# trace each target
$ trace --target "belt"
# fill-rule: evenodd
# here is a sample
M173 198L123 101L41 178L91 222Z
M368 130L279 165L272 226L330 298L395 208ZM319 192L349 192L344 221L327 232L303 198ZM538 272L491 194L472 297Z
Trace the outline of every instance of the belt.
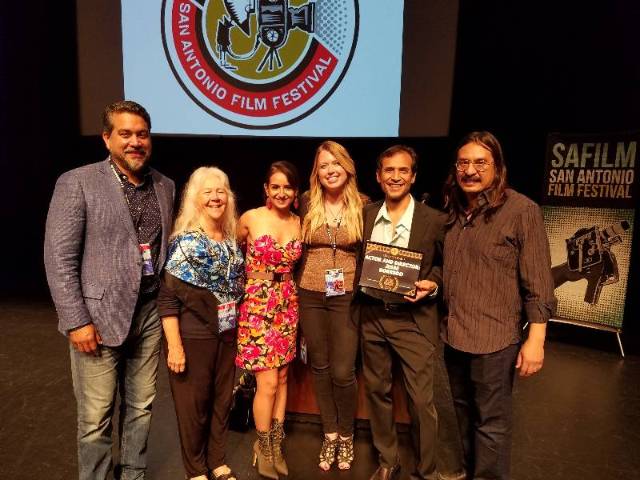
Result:
M384 300L362 293L363 303L370 305L381 306L385 312L395 314L402 313L410 311L413 304L407 302L403 303L385 302Z
M283 282L293 280L293 275L290 273L277 273L269 272L256 271L252 272L247 272L247 279L269 280L267 281Z

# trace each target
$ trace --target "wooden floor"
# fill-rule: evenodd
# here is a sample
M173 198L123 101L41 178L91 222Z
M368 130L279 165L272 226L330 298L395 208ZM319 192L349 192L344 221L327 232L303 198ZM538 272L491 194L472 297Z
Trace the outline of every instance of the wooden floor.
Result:
M550 330L545 367L540 374L530 379L516 382L514 440L512 469L514 480L565 480L640 479L640 357L632 353L621 360L614 337L600 332L576 331L572 326L553 325ZM56 332L55 312L47 301L4 301L0 302L3 330L0 340L0 479L14 480L27 479L67 480L76 478L75 401L72 392L66 340ZM365 422L356 432L356 461L351 472L320 473L315 464L321 437L317 416L298 416L287 424L286 454L289 464L291 479L367 479L376 467L376 457ZM183 480L175 417L165 369L161 368L158 397L155 403L149 449L148 480ZM441 370L437 379L436 396L441 421L439 467L444 470L456 467L458 451L453 416ZM253 433L234 433L229 437L228 462L243 480L260 478L249 464ZM402 478L407 478L413 462L408 433L401 433Z

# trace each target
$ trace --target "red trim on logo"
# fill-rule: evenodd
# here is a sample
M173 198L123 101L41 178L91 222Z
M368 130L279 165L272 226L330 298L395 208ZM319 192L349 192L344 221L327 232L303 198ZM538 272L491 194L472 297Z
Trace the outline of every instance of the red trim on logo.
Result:
M267 117L282 114L295 109L307 102L325 84L336 68L338 59L320 43L313 57L306 67L299 75L284 86L276 90L261 92L243 90L226 82L212 69L205 59L196 35L196 8L190 1L174 2L172 14L172 35L174 44L181 66L192 82L208 99L225 110L251 117Z

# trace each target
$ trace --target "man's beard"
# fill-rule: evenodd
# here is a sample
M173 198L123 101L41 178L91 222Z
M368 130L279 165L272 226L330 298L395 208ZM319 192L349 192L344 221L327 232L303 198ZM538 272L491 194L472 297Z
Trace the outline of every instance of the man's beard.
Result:
M144 157L137 161L133 161L128 159L126 155L111 155L112 159L122 168L124 168L130 172L134 174L138 174L144 172L147 167L149 162L149 158L148 151L144 149L143 153Z

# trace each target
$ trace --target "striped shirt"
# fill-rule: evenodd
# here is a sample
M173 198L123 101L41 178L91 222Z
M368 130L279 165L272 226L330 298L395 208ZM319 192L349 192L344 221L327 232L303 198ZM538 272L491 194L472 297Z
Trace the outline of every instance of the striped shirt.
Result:
M486 222L481 208L478 215L460 218L446 232L444 246L444 298L446 310L441 333L443 341L457 350L479 354L496 352L521 340L521 321L525 320L532 323L544 323L553 315L556 305L551 269L549 247L540 208L530 199L512 190L507 190L507 200Z

